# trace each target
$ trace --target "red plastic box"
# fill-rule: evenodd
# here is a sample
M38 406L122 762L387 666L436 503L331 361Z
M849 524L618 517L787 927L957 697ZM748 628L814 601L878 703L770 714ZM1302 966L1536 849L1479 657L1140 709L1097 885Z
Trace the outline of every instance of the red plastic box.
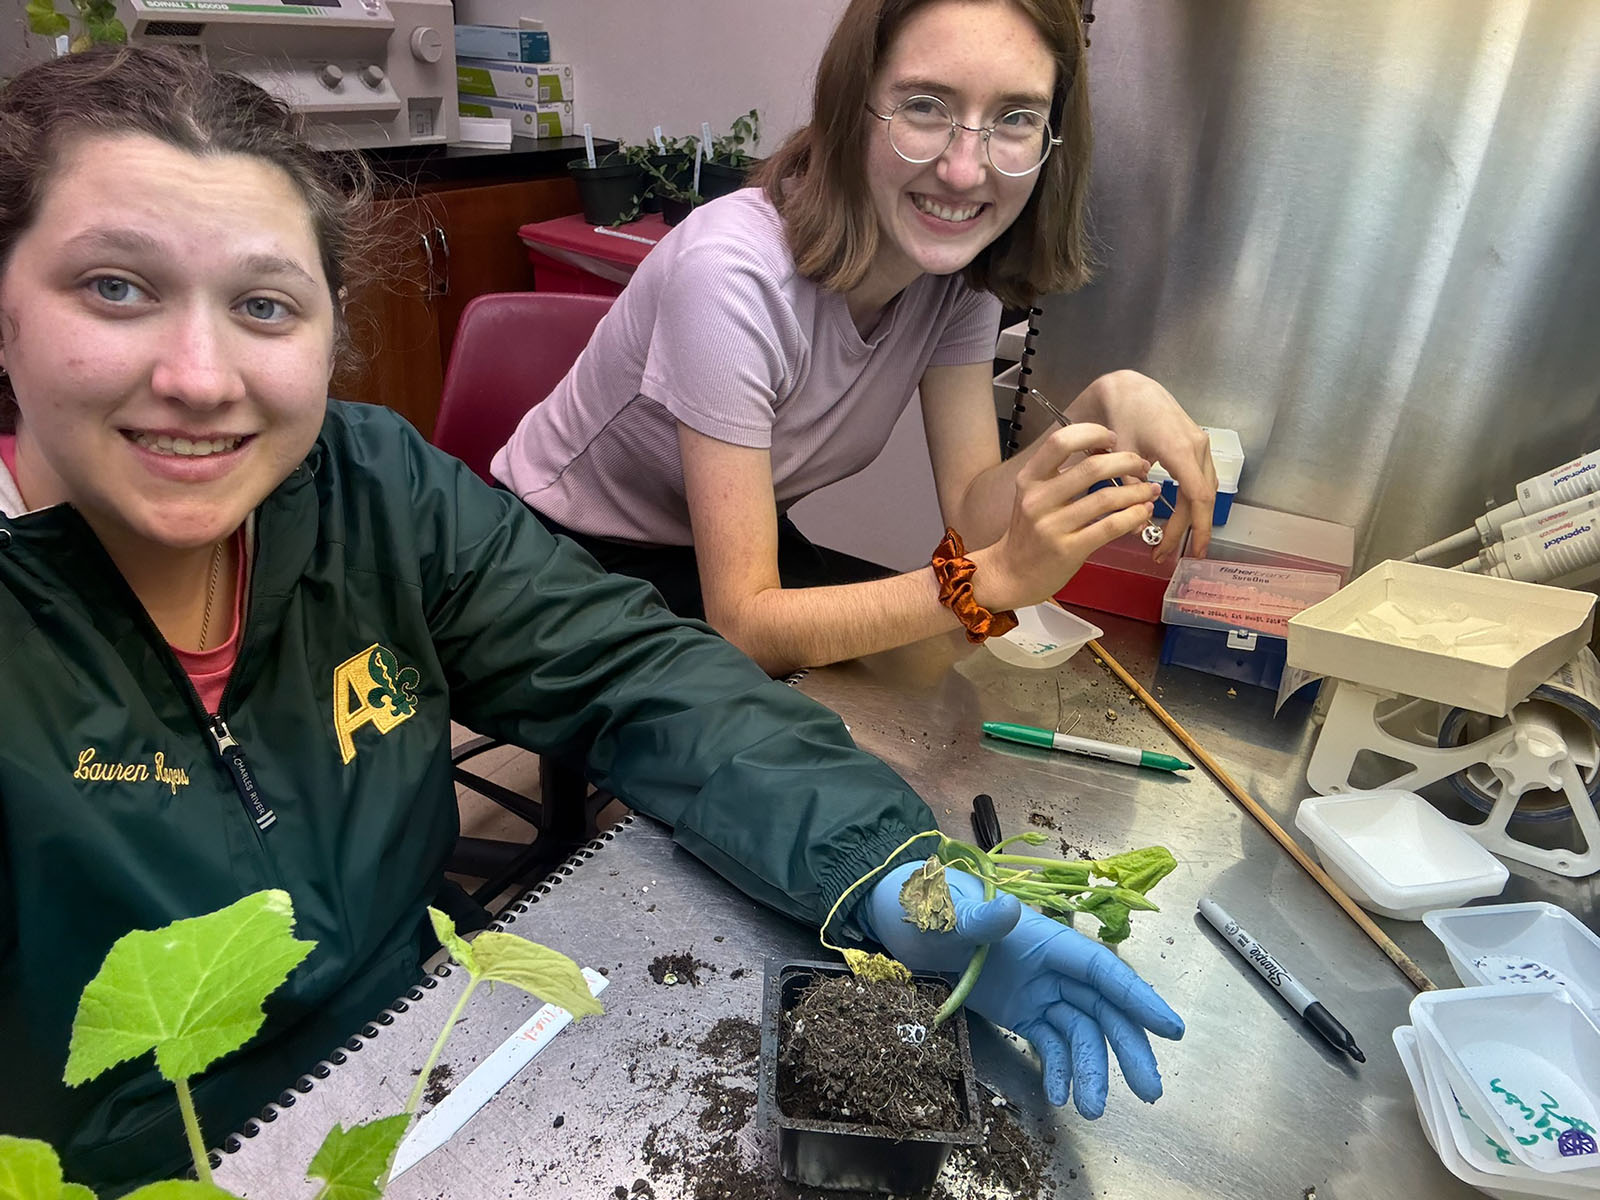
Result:
M647 214L638 220L616 228L598 228L586 222L580 213L522 226L517 232L534 267L536 290L618 295L642 260L668 231L660 214Z
M1112 542L1095 552L1054 597L1063 603L1114 613L1156 624L1161 623L1163 598L1178 561L1177 554L1159 564L1152 559L1152 550L1136 532Z

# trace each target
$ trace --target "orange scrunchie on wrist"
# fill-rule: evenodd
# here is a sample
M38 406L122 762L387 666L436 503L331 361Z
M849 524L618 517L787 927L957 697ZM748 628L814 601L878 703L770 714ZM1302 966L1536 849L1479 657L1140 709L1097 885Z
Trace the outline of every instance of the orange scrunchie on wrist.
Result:
M932 554L931 565L939 585L939 602L953 612L963 625L969 642L977 644L992 636L1001 636L1017 626L1017 619L1013 611L992 612L978 604L973 595L972 580L977 566L966 557L963 542L954 530L947 527L943 539Z

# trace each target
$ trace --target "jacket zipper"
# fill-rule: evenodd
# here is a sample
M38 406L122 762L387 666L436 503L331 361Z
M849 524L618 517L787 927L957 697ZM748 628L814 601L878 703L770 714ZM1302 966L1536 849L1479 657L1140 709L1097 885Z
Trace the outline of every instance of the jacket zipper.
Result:
M274 811L266 802L258 789L241 745L231 732L221 714L208 714L207 727L219 758L228 772L239 795L247 816L251 821L258 834L263 834L275 824L277 819Z

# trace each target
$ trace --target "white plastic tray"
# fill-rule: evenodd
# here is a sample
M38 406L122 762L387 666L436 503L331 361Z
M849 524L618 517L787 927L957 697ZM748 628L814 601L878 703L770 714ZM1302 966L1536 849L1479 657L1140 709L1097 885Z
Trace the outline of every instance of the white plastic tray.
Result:
M1545 901L1446 909L1427 913L1423 921L1446 948L1458 978L1467 986L1519 983L1552 983L1566 987L1580 1006L1600 1025L1600 938L1564 909Z
M1012 665L1037 669L1052 667L1067 660L1090 640L1102 636L1102 630L1053 603L1045 603L1016 610L1018 625L1004 636L988 638L983 644L999 658Z
M1576 654L1591 636L1596 597L1587 593L1392 561L1379 564L1327 599L1292 617L1288 623L1288 666L1386 691L1502 716Z
M1426 1055L1431 1047L1441 1053L1447 1082L1473 1121L1534 1171L1562 1175L1583 1171L1585 1183L1600 1179L1600 1148L1596 1148L1595 1131L1600 1129L1600 1032L1562 987L1503 985L1423 993L1413 999L1410 1011Z
M1430 1086L1418 1035L1412 1026L1398 1026L1392 1033L1393 1042L1410 1084L1425 1137L1443 1165L1454 1177L1498 1200L1521 1200L1525 1197L1538 1197L1550 1200L1593 1200L1595 1189L1559 1176L1542 1175L1528 1168L1495 1162L1499 1172L1486 1171L1474 1165L1478 1155L1465 1156L1456 1144L1447 1114L1447 1107L1456 1109L1459 1125L1464 1124L1485 1148L1486 1157L1499 1145L1477 1131L1450 1100L1442 1097Z
M1326 870L1357 903L1374 912L1401 920L1420 920L1430 909L1455 907L1475 898L1499 894L1508 879L1508 868L1474 840L1465 827L1449 820L1422 797L1408 791L1388 790L1308 797L1296 809L1295 826L1311 840Z

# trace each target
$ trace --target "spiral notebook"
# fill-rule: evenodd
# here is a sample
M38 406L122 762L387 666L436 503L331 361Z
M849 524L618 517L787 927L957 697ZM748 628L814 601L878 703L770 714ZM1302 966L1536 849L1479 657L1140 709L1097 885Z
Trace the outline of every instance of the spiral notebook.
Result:
M681 1085L648 1086L677 1074L685 1079L703 1063L696 1044L722 1018L748 1020L760 1013L761 962L768 954L807 957L814 946L806 930L757 905L674 844L668 828L632 815L588 844L502 913L490 928L536 939L609 976L604 1015L568 1027L452 1137L390 1185L387 1199L598 1194L652 1174L642 1140L653 1125L659 1140L699 1146L709 1137L683 1102ZM304 1171L329 1130L400 1112L434 1040L466 984L466 972L447 964L437 967L307 1073L211 1154L217 1185L253 1200L312 1200L321 1185L302 1180ZM478 988L442 1057L437 1100L520 1027L540 1004L512 987ZM661 986L649 974L652 959L685 952L702 965L702 986ZM679 1194L672 1179L653 1182L658 1200ZM741 1143L757 1136L753 1130L738 1131Z

